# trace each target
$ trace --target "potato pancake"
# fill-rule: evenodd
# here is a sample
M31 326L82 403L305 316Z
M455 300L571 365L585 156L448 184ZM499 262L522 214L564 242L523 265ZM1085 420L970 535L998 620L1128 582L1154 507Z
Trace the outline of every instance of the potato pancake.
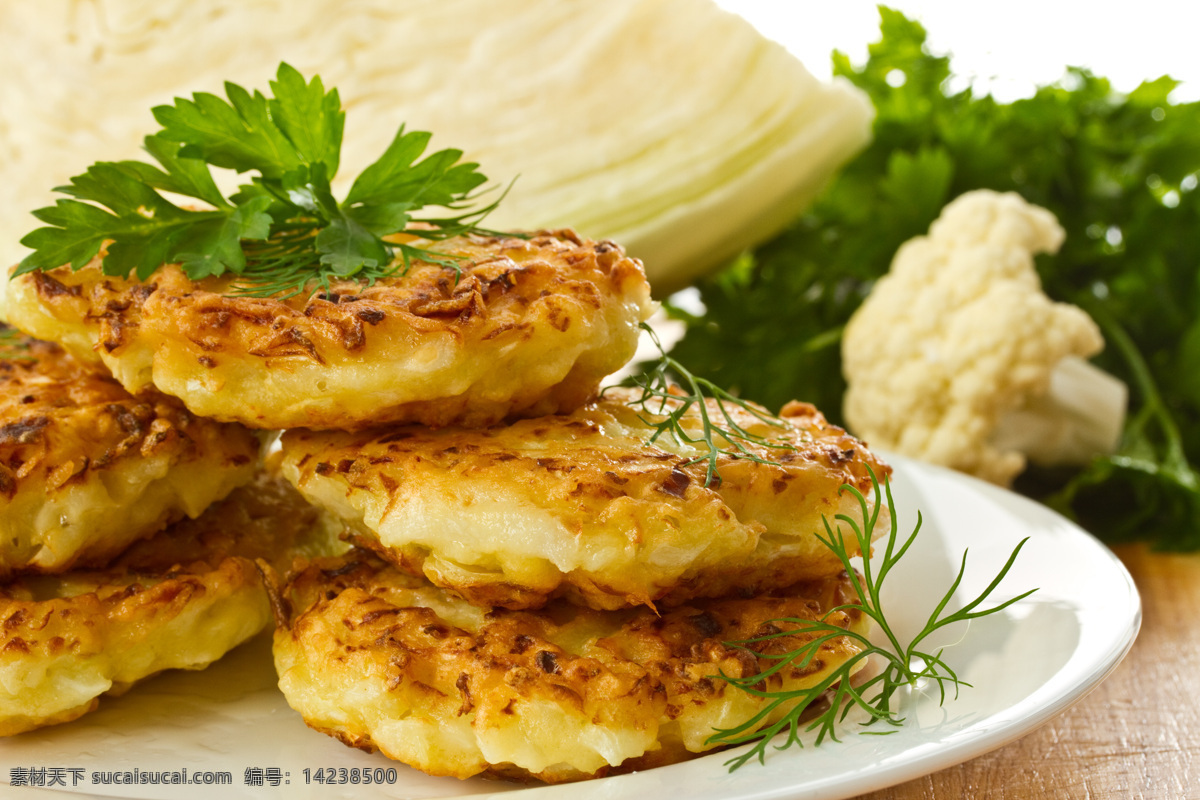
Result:
M6 335L0 350L0 580L16 572L58 572L77 565L100 566L137 540L155 533L177 518L198 516L207 506L253 478L259 457L260 440L247 428L196 418L174 399L151 391L135 398L99 368L73 360L57 345Z
M810 404L793 403L784 408L776 426L733 404L725 409L742 428L767 440L746 446L761 462L722 454L718 461L720 481L706 487L706 448L665 435L650 444L657 415L629 403L638 395L630 390L611 390L578 411L479 430L406 427L361 433L289 431L282 436L283 473L307 498L342 518L357 543L479 605L534 609L559 594L596 609L611 609L642 604L675 605L698 596L712 597L739 592L756 592L839 573L843 564L816 536L839 513L862 519L857 498L839 488L848 483L871 497L870 467L882 482L890 472L861 442L830 423ZM680 420L692 439L699 435L700 413L695 405ZM706 406L713 417L721 414L716 400ZM858 552L851 536L846 538L851 557ZM887 530L886 518L875 529Z
M102 694L120 694L136 681L166 669L201 669L262 629L271 618L267 597L255 559L265 559L286 570L295 556L329 554L336 539L331 526L284 481L262 477L256 483L239 488L196 520L181 521L151 539L138 542L103 570L17 578L0 586L0 736L73 720L96 707Z
M196 415L263 428L355 429L377 424L410 422L433 426L493 424L511 415L531 416L572 411L592 396L601 379L624 365L635 352L639 324L654 310L642 266L610 241L586 241L567 229L522 237L473 235L427 244L431 251L458 259L461 275L435 263L415 261L407 271L369 286L353 281L334 282L327 291L284 299L238 296L229 276L192 281L176 266L166 265L143 284L102 275L98 260L75 273L66 268L20 276L9 284L8 315L17 327L104 362L126 388L136 392L149 385L181 399Z
M389 565L365 551L354 551L343 556L314 562L284 585L278 604L274 651L282 692L310 726L357 748L381 753L429 773L464 778L481 773L562 782L683 760L710 749L714 728L728 728L748 720L768 701L725 683L720 676L753 677L776 662L728 642L797 629L788 619L818 620L836 606L859 602L846 574L754 597L700 601L659 615L647 608L603 613L559 601L537 612L482 609ZM846 636L826 641L808 667L787 667L767 680L769 690L813 687L862 649ZM755 645L769 654L790 652L816 636L800 631ZM865 633L868 618L855 608L831 613L830 624Z

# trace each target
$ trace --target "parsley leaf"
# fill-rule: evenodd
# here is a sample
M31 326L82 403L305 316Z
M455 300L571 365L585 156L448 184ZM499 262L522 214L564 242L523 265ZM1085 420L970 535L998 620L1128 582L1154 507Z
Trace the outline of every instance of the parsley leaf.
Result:
M333 89L326 93L318 75L308 85L298 71L285 64L279 68L277 80L270 83L276 97L268 103L272 118L294 148L301 162L308 165L324 164L330 177L337 173L345 116L341 108L337 90Z
M867 63L855 67L844 54L834 53L834 72L866 91L877 110L873 143L843 170L812 208L783 233L698 286L707 313L698 317L676 312L689 327L671 355L716 382L773 407L796 397L814 402L837 422L845 389L839 349L842 328L906 239L925 233L945 203L964 192L980 188L1020 192L1028 201L1052 210L1068 233L1060 253L1039 261L1039 274L1050 297L1082 306L1100 322L1109 345L1095 363L1131 386L1131 411L1119 452L1079 470L1027 470L1016 487L1078 518L1087 528L1111 540L1151 537L1162 548L1200 550L1200 300L1200 237L1200 103L1174 103L1170 96L1177 83L1167 76L1148 81L1124 96L1086 69L1071 68L1058 84L1042 87L1031 97L1005 104L954 82L949 58L927 51L923 26L898 12L881 7L881 40L870 47Z
M383 155L356 179L345 201L338 203L330 187L339 165L345 115L336 89L326 90L319 76L309 81L285 62L271 83L272 97L226 82L226 99L203 91L152 110L162 129L144 140L145 149L158 165L135 161L99 162L57 190L72 197L33 213L49 227L38 228L21 241L35 251L22 261L15 275L69 264L77 270L103 251L104 274L147 280L163 263L176 263L195 280L231 273L238 276L233 292L257 296L291 295L328 286L330 280L352 278L370 282L406 268L415 256L457 270L453 257L387 242L383 237L406 230L413 222L422 222L421 237L436 241L480 229L476 225L498 202L473 210L474 191L487 182L475 163L461 163L462 151L447 148L422 158L431 138L429 133L400 131ZM228 199L219 190L210 167L255 174ZM459 213L425 218L413 216L424 207L443 207ZM162 191L201 201L198 208L175 205Z
M418 206L426 204L448 206L460 195L470 192L484 182L483 176L475 172L476 163L457 164L463 153L457 150L445 150L434 154L422 162L414 164L429 142L430 134L425 132L406 133L403 127L380 159L363 171L350 190L346 203L351 204L377 204L387 199L400 202L408 202Z
M288 172L297 170L304 162L282 128L272 120L268 99L257 91L252 95L240 86L227 82L225 86L229 103L212 93L194 93L192 101L177 97L173 106L160 106L153 109L154 118L164 127L160 134L163 138L185 144L184 154L201 159L215 166L234 169L240 172L256 170L266 179L279 180ZM280 66L281 83L286 66Z

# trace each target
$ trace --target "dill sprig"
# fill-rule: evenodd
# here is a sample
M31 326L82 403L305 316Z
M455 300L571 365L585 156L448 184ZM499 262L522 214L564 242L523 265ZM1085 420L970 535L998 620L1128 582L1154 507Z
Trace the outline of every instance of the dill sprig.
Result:
M945 612L965 575L967 554L964 550L958 574L919 632L904 645L885 614L881 597L884 580L912 545L921 527L920 513L912 533L900 542L891 486L882 487L874 472L870 471L875 502L872 510L862 492L848 483L840 489L856 496L863 523L845 513L836 515L837 529L825 518L825 535L818 538L839 557L862 602L835 607L819 620L781 619L791 629L727 644L749 648L757 658L774 662L766 670L749 677L721 676L735 687L769 701L755 716L740 725L718 731L708 740L710 744L739 745L755 741L754 747L727 762L732 771L755 759L762 763L774 736L786 731L784 742L773 747L780 750L802 744L801 735L816 731L816 745L828 738L837 741L837 727L855 707L867 713L866 725L880 722L899 727L904 720L894 702L898 691L925 681L937 685L940 703L944 703L951 688L956 697L961 687L969 687L943 658L943 649L931 650L922 645L934 633L950 625L994 614L1034 593L1034 589L985 609L980 609L1009 572L1027 539L1019 542L1000 571L983 591L956 611ZM816 658L822 645L843 636L859 644L862 649L814 686L800 689L765 690L765 680L787 668L805 668ZM857 542L857 552L869 553L885 493L891 526L877 567L864 558L861 576L852 567L841 524L848 526ZM877 644L863 634L830 623L830 616L842 611L860 611L874 622L884 643ZM805 632L816 636L797 649L781 654L756 653L753 645ZM883 661L883 669L855 685L852 676L874 656ZM828 706L809 721L801 716L814 702L828 698ZM781 719L764 727L763 722L785 709Z
M659 358L645 371L628 379L626 384L640 390L641 395L628 402L652 415L638 417L654 431L648 441L651 445L666 435L681 445L698 447L705 452L684 465L704 462L706 466L705 486L720 485L718 462L722 456L765 464L774 463L758 454L753 448L796 449L791 443L773 440L746 430L732 415L731 407L741 408L761 422L784 431L790 430L788 424L755 404L740 399L709 380L696 376L667 354L654 330L643 321L640 325L660 352ZM685 422L694 407L700 431L690 432Z
M134 161L98 162L57 190L71 197L32 213L48 226L36 229L21 241L35 251L22 261L14 275L68 265L77 270L102 253L103 274L146 280L165 263L178 263L191 280L230 274L232 295L286 297L329 288L332 281L355 280L367 284L407 270L416 257L460 274L459 257L391 241L395 234L409 232L432 242L471 232L493 234L477 225L500 201L476 209L477 189L487 181L474 163L461 163L462 150L441 150L422 158L431 134L400 129L383 155L356 178L344 200L337 201L330 186L339 164L345 114L336 88L327 92L318 76L309 81L288 64L280 64L270 97L226 82L226 99L204 92L152 110L163 129L144 139L144 147L158 165ZM226 198L213 180L212 166L251 174L251 182ZM164 192L198 200L203 207L175 205ZM449 209L448 215L417 216L421 208Z

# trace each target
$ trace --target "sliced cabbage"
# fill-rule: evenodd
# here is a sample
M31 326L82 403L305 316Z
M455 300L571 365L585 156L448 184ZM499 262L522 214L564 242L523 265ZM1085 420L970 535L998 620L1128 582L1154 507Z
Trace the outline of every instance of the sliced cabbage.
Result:
M505 201L486 224L501 228L572 226L588 237L612 237L642 259L659 293L675 288L775 231L807 204L832 172L867 142L872 111L864 95L845 82L821 83L780 46L763 38L748 23L705 0L608 0L600 2L457 0L314 0L310 2L222 0L45 0L0 4L0 104L0 257L13 264L26 252L16 242L39 223L27 212L53 202L52 189L95 161L140 158L141 137L157 129L149 108L194 91L219 91L225 80L264 89L281 59L337 88L348 110L339 189L382 152L400 124L435 132L432 148L461 147L500 188L516 179Z

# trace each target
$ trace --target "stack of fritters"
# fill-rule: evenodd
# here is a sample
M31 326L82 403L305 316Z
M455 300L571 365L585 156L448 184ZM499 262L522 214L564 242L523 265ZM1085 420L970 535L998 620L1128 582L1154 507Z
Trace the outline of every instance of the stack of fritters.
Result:
M280 300L230 296L223 278L193 283L169 267L142 285L104 277L97 266L19 277L10 291L10 315L29 331L61 332L64 343L99 357L131 391L150 384L180 398L194 413L285 432L281 441L283 474L310 502L340 518L355 549L341 556L315 559L285 577L272 577L277 623L275 654L281 689L310 725L359 748L374 749L431 773L466 777L482 772L560 782L681 760L708 748L713 729L737 726L762 709L764 700L725 683L720 676L753 676L773 662L732 641L797 629L782 618L817 619L856 598L841 563L815 537L836 514L859 517L857 500L838 492L846 482L870 495L869 467L883 480L889 469L806 403L788 404L777 426L738 406L725 409L741 427L766 441L747 445L755 459L720 456L711 482L694 439L702 422L695 406L679 419L690 437L653 436L656 422L681 408L676 400L640 408L633 393L596 388L634 355L639 323L654 310L641 266L613 245L554 230L524 237L472 236L437 243L437 250L460 258L460 276L431 262L368 287L349 282L309 297ZM772 675L774 688L812 687L856 652L849 639L829 641L809 664ZM813 635L798 631L759 645L767 654L796 649ZM865 618L851 608L829 617L832 623L861 631Z
M750 677L775 663L729 642L797 629L783 618L815 619L856 597L840 561L816 538L824 516L861 514L855 498L837 493L844 482L870 492L869 463L881 477L888 469L804 403L787 406L779 429L740 409L728 409L743 428L772 442L752 450L769 463L721 456L718 481L708 485L696 445L661 438L651 446L653 412L631 407L629 392L611 391L572 413L524 420L483 430L408 426L363 432L288 431L282 438L283 472L308 498L342 518L359 550L341 559L315 563L284 589L275 649L281 688L310 725L354 746L372 748L429 772L464 777L483 772L555 782L677 761L710 748L714 729L736 727L762 710L766 701L726 684L720 676ZM815 686L858 650L849 640L831 640L807 666L786 669L769 679L772 690ZM793 651L816 637L808 631L758 644L764 654ZM828 621L862 632L867 619L855 611L842 611ZM694 408L683 424L700 425Z
M0 360L0 736L71 720L96 707L100 694L121 692L135 681L167 668L201 668L263 628L270 615L254 559L264 557L289 565L292 555L305 553L317 514L282 481L258 476L260 439L244 427L197 418L172 398L151 391L135 398L104 372L75 361L58 346L5 333Z

